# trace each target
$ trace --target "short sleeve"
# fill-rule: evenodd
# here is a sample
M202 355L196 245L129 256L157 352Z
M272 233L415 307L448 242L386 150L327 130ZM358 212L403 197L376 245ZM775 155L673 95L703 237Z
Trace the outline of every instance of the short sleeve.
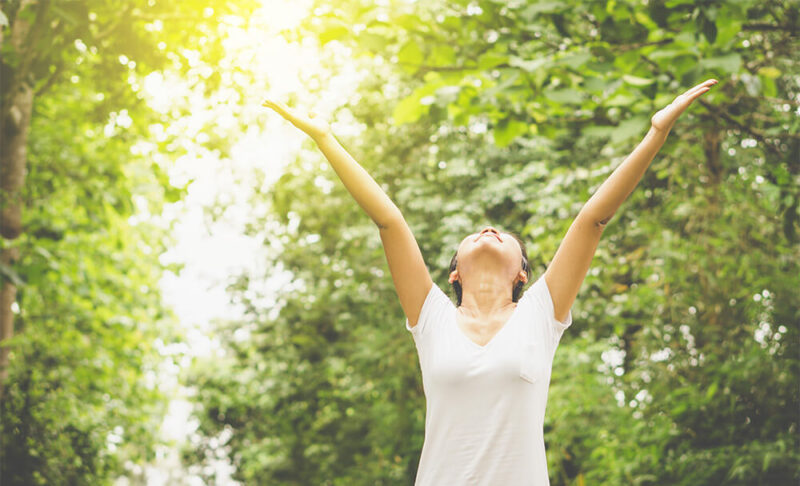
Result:
M409 322L406 317L405 324L406 329L411 332L415 339L417 339L424 334L429 334L431 329L444 319L444 314L453 304L449 297L444 293L438 285L434 282L431 287L422 306L417 323L413 328L409 326Z
M555 344L557 344L563 333L572 323L572 313L570 308L564 321L558 321L555 317L552 297L543 273L525 293L544 314L544 319L548 326L547 330Z

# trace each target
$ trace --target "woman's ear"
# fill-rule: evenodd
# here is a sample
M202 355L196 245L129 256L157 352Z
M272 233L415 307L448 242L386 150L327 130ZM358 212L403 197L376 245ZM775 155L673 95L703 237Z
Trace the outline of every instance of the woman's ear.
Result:
M527 283L528 279L527 272L523 271L520 271L519 276L520 281L524 284L525 283Z
M450 273L449 280L448 280L451 285L454 281L458 280L458 272L459 271L455 270Z

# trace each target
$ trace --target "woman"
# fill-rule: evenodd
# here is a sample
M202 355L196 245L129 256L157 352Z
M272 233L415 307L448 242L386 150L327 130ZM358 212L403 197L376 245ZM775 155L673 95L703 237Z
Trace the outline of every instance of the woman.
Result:
M456 306L431 279L416 241L400 211L364 169L336 141L328 124L311 113L307 116L269 99L264 103L313 138L355 200L378 226L394 285L418 351L426 400L425 436L415 485L549 485L543 436L543 423L553 355L563 332L572 322L571 306L586 275L604 227L638 183L680 114L697 98L718 82L711 78L680 95L651 118L651 127L644 139L588 200L572 223L546 271L520 296L522 288L531 276L524 245L515 235L487 226L462 240L451 263L449 281L454 287L458 301Z

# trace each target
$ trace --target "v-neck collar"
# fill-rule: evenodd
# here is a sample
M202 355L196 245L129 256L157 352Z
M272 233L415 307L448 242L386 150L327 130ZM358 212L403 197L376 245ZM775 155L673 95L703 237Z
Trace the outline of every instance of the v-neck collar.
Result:
M461 330L457 320L457 307L453 306L452 323L456 332L462 336L466 341L479 350L484 350L488 349L501 333L508 327L510 323L516 316L519 311L521 303L521 299L520 299L511 315L486 344L480 345L473 340Z

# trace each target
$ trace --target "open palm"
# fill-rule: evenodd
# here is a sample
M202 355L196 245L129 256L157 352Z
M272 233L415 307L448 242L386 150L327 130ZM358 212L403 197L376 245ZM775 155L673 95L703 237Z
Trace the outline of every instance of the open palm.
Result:
M316 113L308 111L308 115L304 115L299 111L288 107L282 103L268 99L261 105L271 108L293 124L298 128L316 140L330 132L330 126L328 122L318 117Z
M672 103L662 109L652 116L651 121L652 126L659 130L669 131L677 119L688 107L695 99L709 90L714 85L719 82L715 79L709 79L697 85L675 98Z

